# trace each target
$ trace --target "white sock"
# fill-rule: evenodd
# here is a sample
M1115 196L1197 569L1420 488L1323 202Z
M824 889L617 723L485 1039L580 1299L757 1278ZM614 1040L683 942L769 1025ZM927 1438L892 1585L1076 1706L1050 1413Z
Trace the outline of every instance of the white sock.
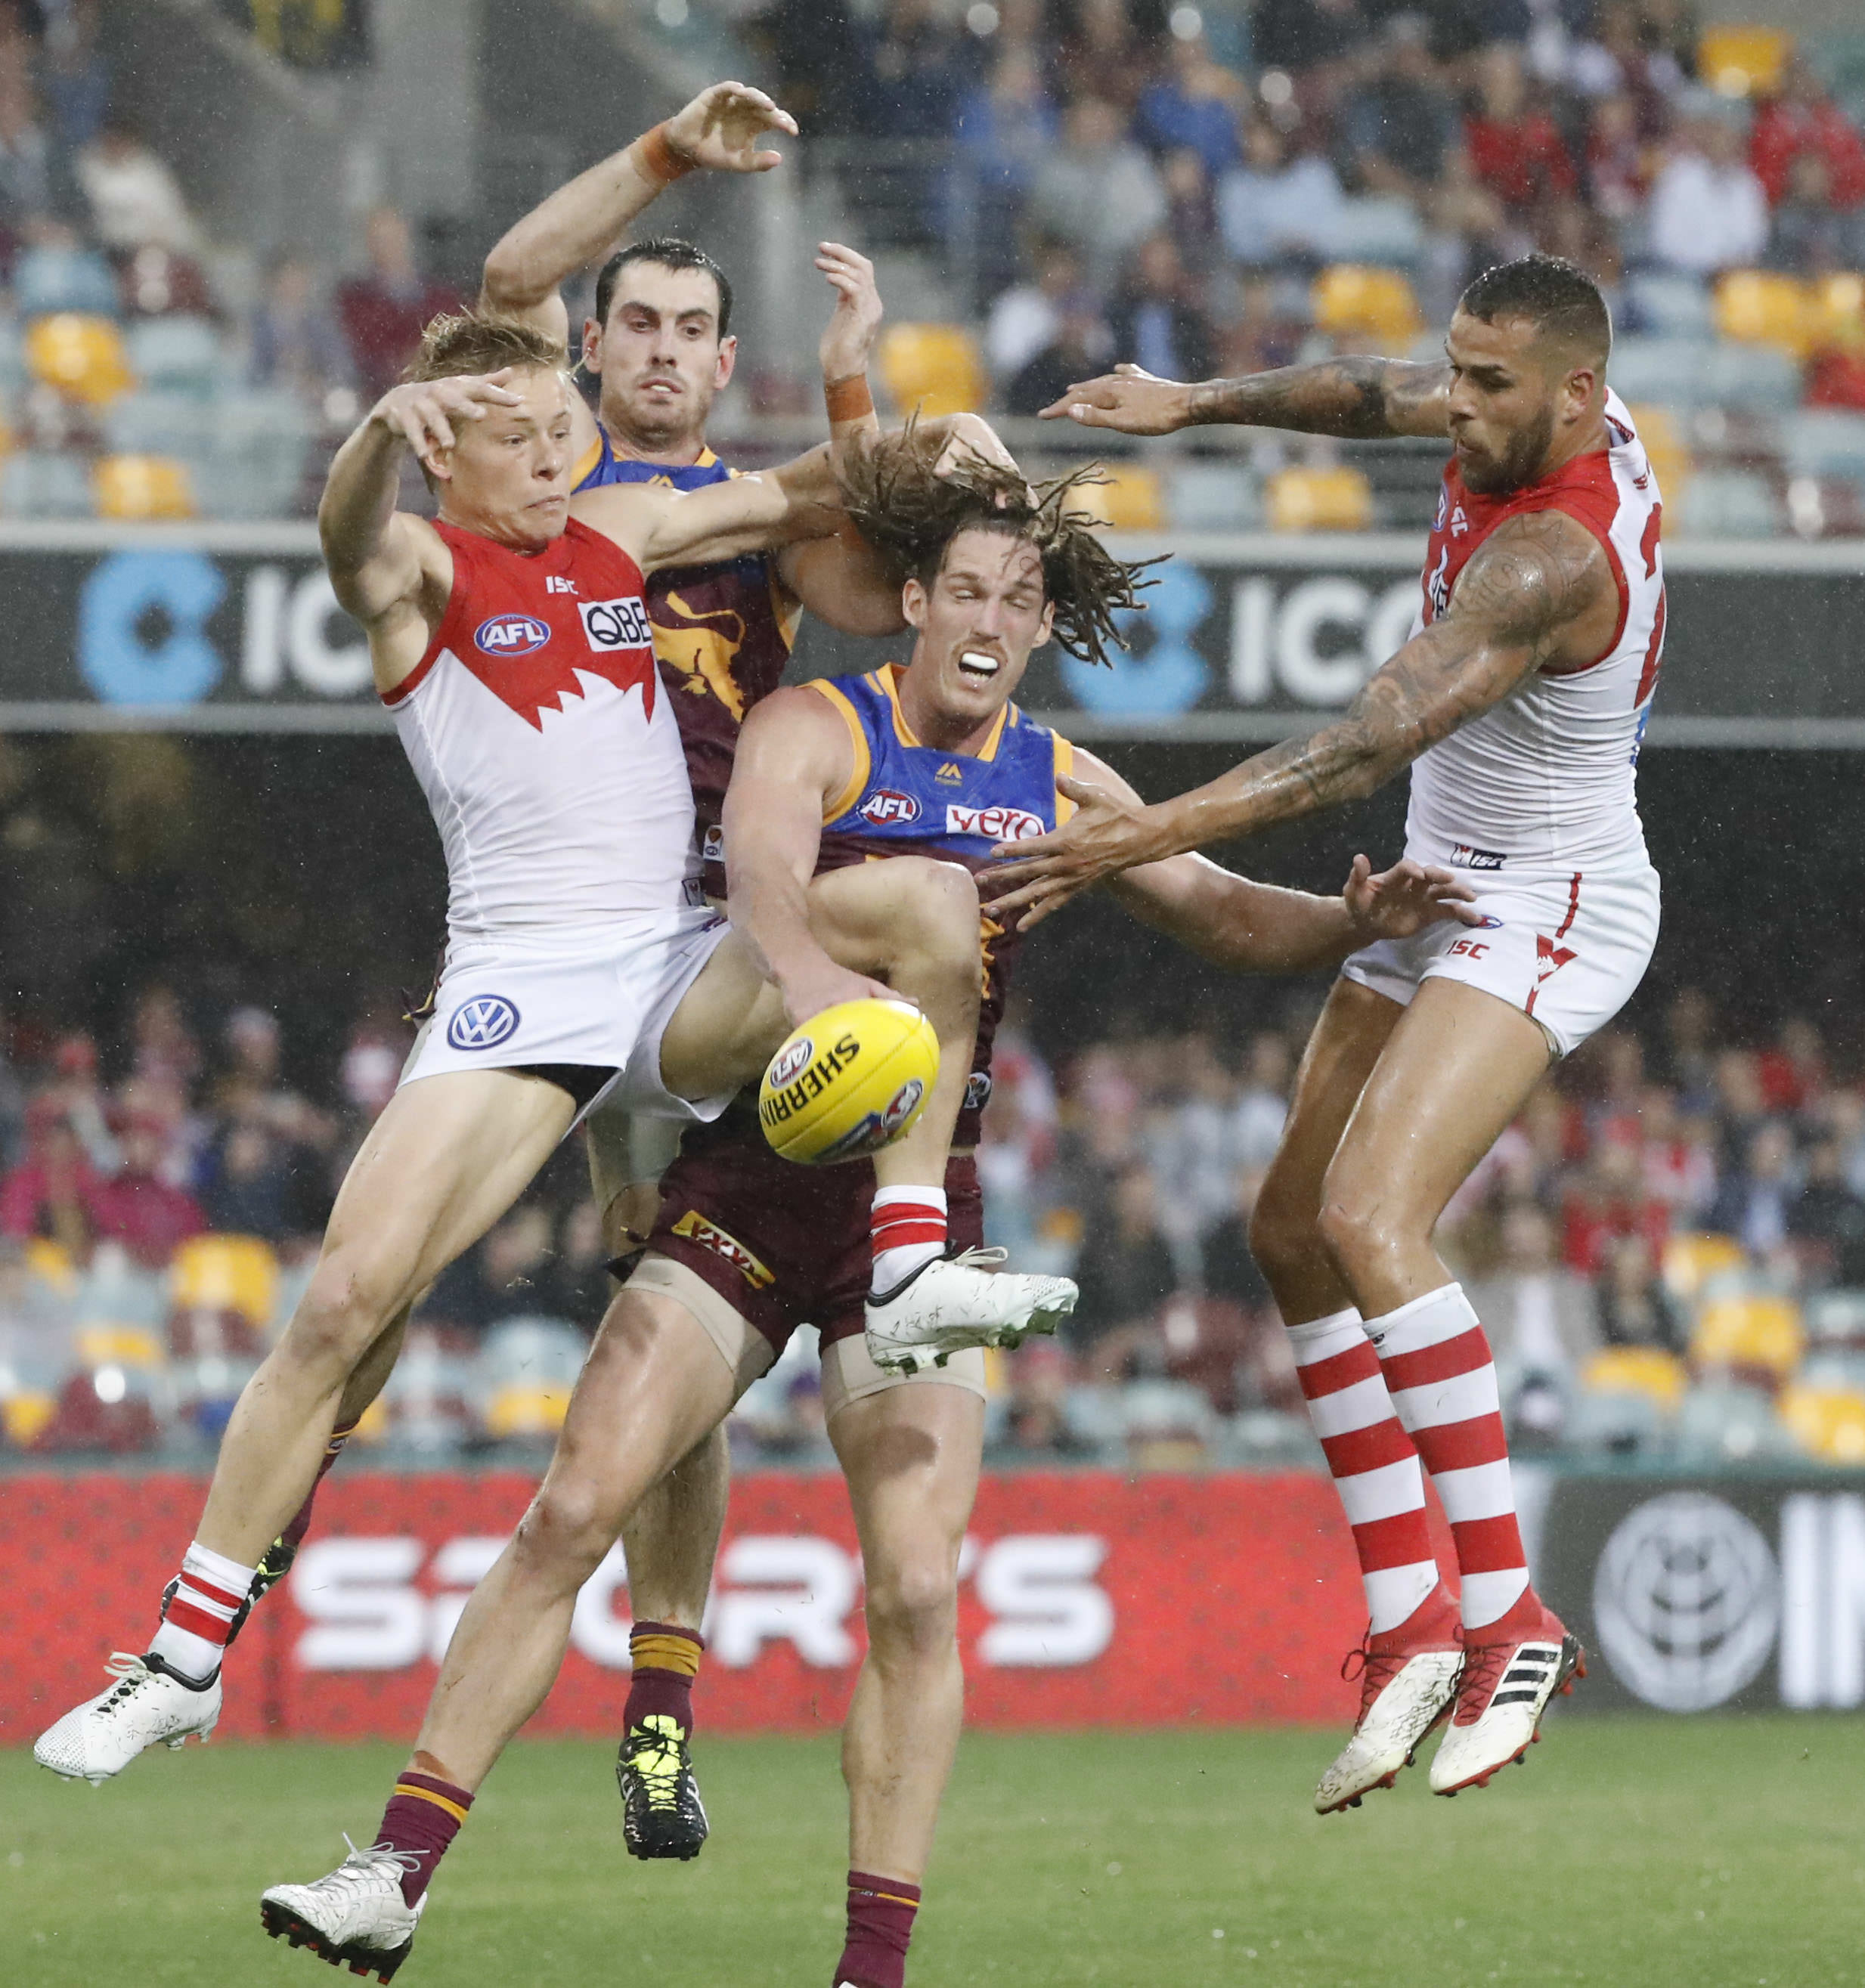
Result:
M878 1188L873 1201L870 1227L874 1253L871 1290L877 1294L890 1292L922 1265L943 1253L946 1246L947 1199L944 1188L910 1186Z
M219 1666L232 1619L249 1594L256 1570L241 1565L196 1542L188 1548L181 1569L180 1585L150 1646L150 1652L191 1680L205 1681Z

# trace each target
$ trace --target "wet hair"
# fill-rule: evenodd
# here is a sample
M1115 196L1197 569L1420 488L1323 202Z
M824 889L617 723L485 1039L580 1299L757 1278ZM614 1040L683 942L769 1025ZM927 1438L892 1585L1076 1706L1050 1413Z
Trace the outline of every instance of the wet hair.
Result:
M606 326L617 282L624 269L635 262L647 262L674 270L698 270L712 277L718 292L717 332L722 340L729 333L733 294L730 282L718 264L698 245L675 237L656 237L625 247L611 257L599 272L596 287L594 315L598 323Z
M1603 363L1612 349L1612 327L1609 309L1597 283L1576 264L1566 259L1535 253L1486 269L1471 282L1459 300L1460 309L1491 325L1502 319L1525 319L1543 333L1598 357Z
M945 438L910 423L905 429L858 443L840 478L843 501L851 520L900 583L912 576L930 589L956 536L970 529L999 534L1031 545L1040 556L1046 597L1054 609L1054 637L1068 653L1092 663L1112 663L1109 648L1123 647L1115 617L1138 608L1142 569L1157 561L1125 562L1112 555L1097 535L1093 513L1070 506L1069 498L1084 487L1108 480L1098 465L1033 487L1015 469L970 455L942 472L936 469Z
M551 336L520 321L469 311L436 316L425 326L418 350L401 374L403 381L416 382L492 373L506 367L562 370L567 358L564 349Z

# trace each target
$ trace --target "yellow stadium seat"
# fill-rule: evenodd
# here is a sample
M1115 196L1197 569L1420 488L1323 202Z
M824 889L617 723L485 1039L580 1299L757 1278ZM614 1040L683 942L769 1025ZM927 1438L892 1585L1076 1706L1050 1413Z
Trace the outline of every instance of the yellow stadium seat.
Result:
M20 1391L0 1401L0 1426L10 1442L19 1448L29 1448L56 1413L56 1400L52 1395L35 1391Z
M1731 340L1775 347L1798 358L1804 357L1816 335L1819 316L1816 299L1806 285L1793 277L1765 270L1735 270L1727 272L1717 284L1713 313L1719 335Z
M567 1386L513 1382L498 1389L487 1408L485 1419L488 1433L498 1439L528 1435L553 1435L563 1427L572 1391Z
M364 1411L355 1426L350 1439L353 1442L369 1445L381 1442L389 1433L391 1417L388 1403L379 1395Z
M1761 1369L1782 1380L1798 1367L1804 1347L1804 1333L1798 1307L1784 1298L1750 1296L1717 1299L1705 1305L1693 1332L1690 1351L1693 1362L1698 1365Z
M1606 1348L1591 1357L1580 1375L1583 1386L1592 1392L1640 1395L1652 1400L1668 1413L1677 1407L1687 1388L1687 1376L1682 1362L1674 1355L1657 1347L1626 1347Z
M1166 521L1163 482L1156 471L1131 465L1110 470L1105 481L1079 486L1070 495L1070 508L1086 512L1110 529L1149 532L1163 529Z
M1851 272L1831 274L1811 285L1812 342L1816 348L1833 347L1855 348L1865 341L1865 275Z
M39 319L32 323L25 341L28 365L36 379L92 405L103 405L117 398L135 383L120 334L110 319L67 312Z
M24 1254L28 1270L62 1292L69 1293L76 1289L76 1272L64 1246L48 1239L37 1238L28 1241Z
M1794 1386L1785 1391L1780 1400L1782 1420L1806 1452L1829 1463L1855 1467L1865 1463L1865 1394L1856 1390Z
M1779 28L1759 23L1722 23L1707 27L1698 40L1697 75L1701 80L1725 96L1739 96L1771 93L1778 89L1793 46L1792 36Z
M98 514L103 518L133 521L189 519L196 515L191 480L186 465L171 458L139 455L123 455L104 458L93 469L93 490Z
M75 1337L80 1362L90 1369L112 1365L154 1371L166 1364L166 1347L157 1331L145 1327L96 1321L79 1327Z
M272 1324L277 1304L278 1266L272 1247L261 1239L242 1235L211 1234L191 1238L178 1247L170 1270L171 1301L178 1308L238 1312L262 1332Z
M932 323L902 323L888 327L882 333L878 357L881 378L898 411L903 416L917 409L922 416L933 418L982 408L989 397L988 375L977 343L969 331L959 326Z
M1375 336L1396 350L1405 348L1418 336L1423 321L1410 280L1399 270L1375 265L1342 263L1326 269L1314 280L1310 302L1317 326L1330 334L1348 337Z
M1688 443L1675 414L1667 407L1641 404L1630 410L1667 503L1672 501L1689 478L1694 466Z
M1283 469L1269 478L1265 487L1268 522L1277 532L1359 531L1370 528L1373 514L1370 485L1362 472L1345 465L1324 468L1296 467Z
M1731 1237L1719 1234L1684 1232L1671 1235L1664 1244L1661 1271L1670 1295L1681 1302L1690 1302L1701 1295L1712 1280L1743 1270L1747 1259L1741 1245Z

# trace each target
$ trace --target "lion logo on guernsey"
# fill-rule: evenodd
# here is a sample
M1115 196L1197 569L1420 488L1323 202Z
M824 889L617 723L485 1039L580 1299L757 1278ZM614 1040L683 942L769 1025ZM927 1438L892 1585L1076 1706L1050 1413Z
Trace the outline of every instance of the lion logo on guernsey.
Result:
M496 1048L509 1040L518 1027L521 1016L516 1005L505 997L490 993L472 998L455 1011L448 1023L445 1039L453 1048L464 1051L483 1051Z
M475 644L482 652L500 658L520 656L534 652L549 642L552 632L550 624L537 617L515 613L494 616L481 623L474 635Z

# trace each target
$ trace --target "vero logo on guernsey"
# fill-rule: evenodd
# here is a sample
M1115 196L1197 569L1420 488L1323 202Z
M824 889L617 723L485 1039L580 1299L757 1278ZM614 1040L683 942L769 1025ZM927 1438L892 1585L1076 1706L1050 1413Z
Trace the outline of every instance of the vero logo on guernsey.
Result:
M537 617L521 614L509 614L491 617L482 623L474 634L475 645L483 653L499 657L520 656L534 652L550 641L552 631L549 624Z
M1033 813L1001 805L977 807L949 803L946 812L947 833L979 837L994 842L1020 840L1041 836L1047 832L1041 818Z

